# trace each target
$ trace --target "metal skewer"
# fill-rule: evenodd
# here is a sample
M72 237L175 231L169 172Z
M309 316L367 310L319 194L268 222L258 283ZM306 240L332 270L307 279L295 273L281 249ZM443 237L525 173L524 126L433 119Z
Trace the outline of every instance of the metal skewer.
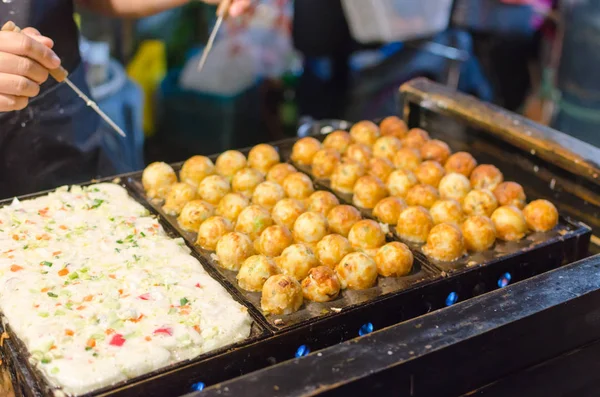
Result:
M206 62L208 55L212 48L218 32L224 20L228 15L233 0L223 0L220 4L217 10L217 14L218 18L209 38L207 45L204 50L200 61L198 65L198 73L202 70Z

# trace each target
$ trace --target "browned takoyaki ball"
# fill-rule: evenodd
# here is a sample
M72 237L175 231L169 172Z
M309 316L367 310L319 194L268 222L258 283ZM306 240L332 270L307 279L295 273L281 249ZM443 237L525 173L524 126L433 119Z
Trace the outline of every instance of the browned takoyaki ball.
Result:
M384 277L399 277L408 275L412 270L414 258L412 253L408 247L404 244L399 242L392 242L385 245L379 249L375 257L378 273Z
M173 184L177 183L177 176L172 167L165 163L161 162L156 162L147 166L144 170L142 176L142 183L147 196L151 199L164 199Z
M410 189L417 185L418 181L415 175L411 171L398 169L390 174L387 180L386 186L390 194L390 195L398 197L405 198L407 194Z
M235 175L238 171L247 167L247 161L245 156L241 152L233 150L229 150L221 154L217 159L215 165L216 165L215 169L217 174L225 177L229 179Z
M272 217L275 223L280 226L284 226L291 230L292 230L295 222L300 215L306 211L306 206L302 201L294 199L287 198L278 202L274 207L272 211Z
M285 163L281 163L273 166L268 172L266 177L267 181L276 183L282 185L285 178L290 174L297 172L297 171L291 164Z
M213 205L201 200L194 200L187 203L184 207L178 219L179 226L183 229L190 232L197 232L201 224L206 220L215 214L215 209Z
M332 269L348 254L354 251L348 239L338 234L331 234L326 236L317 243L315 253L321 265L330 267Z
M350 135L354 142L367 145L372 146L379 137L380 135L379 127L374 123L370 121L362 121L353 125L350 131Z
M266 144L260 144L253 147L250 151L248 155L248 166L257 170L266 175L267 173L272 167L280 162L280 157L278 152L273 146Z
M377 203L389 195L388 191L384 183L376 177L367 175L360 178L354 186L353 204L359 207L370 209L374 208Z
M313 251L306 244L293 244L286 248L282 253L280 257L276 258L276 262L281 271L285 274L299 281L303 280L308 274L311 269L319 265L318 261Z
M288 197L296 199L301 200L307 199L314 191L313 183L309 177L305 174L300 172L296 172L287 176L284 180L283 185L282 185L285 192Z
M379 224L372 220L362 220L354 224L349 233L348 239L353 248L367 250L378 248L385 244L385 234Z
M430 231L434 227L433 219L426 208L418 206L413 206L405 209L400 215L396 228L398 235L404 240L417 243L421 243L425 242Z
M517 241L522 239L527 234L527 225L526 220L521 210L513 206L503 206L496 209L491 216L491 220L493 221L496 231L497 238L507 241Z
M558 223L559 215L555 206L547 200L539 199L528 204L523 211L524 216L529 229L538 232L545 232L553 229Z
M323 142L323 147L335 150L342 154L344 154L349 146L352 142L352 137L351 139L350 134L345 131L340 130L336 130L327 135L327 136Z
M322 213L316 212L305 212L298 217L294 225L293 234L295 241L302 243L315 244L328 234L327 219Z
M210 203L216 206L224 196L231 192L231 186L229 181L225 177L218 175L212 175L205 178L200 184L197 192L201 199Z
M422 159L419 150L413 148L409 148L405 147L399 150L398 150L394 157L393 162L394 166L398 169L409 170L414 172L419 166L422 162Z
M218 242L216 248L216 254L218 258L219 266L229 270L238 271L242 264L246 259L254 254L253 243L247 235L237 232L232 232L223 236Z
M342 161L336 168L331 178L331 185L334 190L344 193L351 194L358 179L366 174L365 166L355 161Z
M408 131L406 123L401 119L396 116L389 116L384 119L380 124L380 130L382 136L393 136L399 139L401 139L405 137Z
M462 223L464 217L461 206L459 202L453 199L444 199L442 200L436 201L429 211L435 224L448 223L459 225Z
M363 144L353 143L355 144L350 145L347 150L345 154L345 159L352 160L359 163L364 167L368 167L370 160L373 155L371 147Z
M327 216L327 215L331 209L340 204L336 196L329 192L325 191L317 191L311 195L308 200L308 211L317 212Z
M258 292L262 291L264 284L271 276L279 274L279 270L275 264L274 260L263 255L255 255L246 259L241 266L236 278L240 287L241 288L247 291L254 292Z
M472 172L470 177L470 181L473 189L486 189L492 191L501 183L504 181L504 177L500 170L494 166L489 164L483 164L476 167Z
M451 173L444 176L441 180L438 186L440 197L448 199L453 199L461 202L471 190L471 186L470 182L468 178L462 174L456 173Z
M430 185L437 188L441 180L445 176L445 171L443 167L438 162L434 161L425 161L420 164L418 168L414 171L415 175L421 184L425 184Z
M315 155L322 148L322 144L316 139L312 137L306 137L297 141L294 145L292 149L291 160L301 165L310 166Z
M463 175L468 178L477 165L477 162L471 154L466 152L458 152L451 155L447 160L444 166L447 173L458 173Z
M264 175L258 170L251 168L246 168L239 171L233 176L231 185L234 192L240 193L248 197L252 197L255 188L261 183L265 181Z
M440 198L438 190L434 187L430 185L424 184L419 184L410 189L407 193L405 198L406 202L409 206L421 206L428 209Z
M467 194L463 200L463 210L467 216L478 215L491 216L494 211L498 206L496 197L488 190L473 190Z
M354 207L347 205L339 205L330 210L327 216L328 225L331 232L347 237L352 227L362 219L360 212Z
M404 147L410 148L419 149L428 141L430 140L429 134L425 130L418 128L414 128L409 130L407 134L401 141Z
M180 172L180 177L181 181L197 188L203 179L208 176L214 174L215 170L215 166L211 160L207 157L198 155L190 158L184 163Z
M397 152L401 149L402 145L399 139L395 137L391 136L383 136L378 139L375 143L373 147L373 157L384 158L392 162Z
M426 245L423 246L422 250L428 257L438 261L451 262L456 260L465 255L466 252L463 235L459 227L454 224L442 223L432 228L428 236Z
M196 244L207 250L215 250L219 240L226 234L233 231L233 226L232 222L225 218L220 216L214 216L209 218L200 225Z
M496 232L494 224L490 218L480 215L475 215L466 219L461 228L465 242L465 245L468 250L472 252L478 252L485 251L492 247L496 239Z
M253 203L264 207L269 210L270 210L281 200L285 198L285 192L283 188L278 184L273 182L266 181L258 185L254 191L252 198Z
M498 185L493 191L494 194L500 206L507 205L513 205L521 209L525 208L526 202L526 196L524 191L521 185L515 182L508 181L510 182L504 182Z
M451 155L451 151L448 145L444 142L440 140L434 139L428 141L424 143L420 150L421 155L424 161L428 160L435 161L443 165Z
M342 289L361 290L367 289L372 287L376 284L377 278L377 266L374 260L363 252L355 252L346 255L336 267L335 272L338 277Z
M316 153L313 159L312 166L312 171L313 175L317 178L325 179L330 178L336 166L340 163L341 159L340 153L334 149L329 149L325 148Z
M265 283L262 290L261 301L261 308L266 314L281 315L287 315L295 312L303 305L303 295L300 283L291 277L280 274L271 276Z
M293 238L292 234L288 228L284 226L272 225L265 229L260 236L257 245L257 250L262 254L271 257L278 257L283 251L283 250L293 243Z
M162 208L165 213L169 215L175 216L179 215L185 204L192 200L196 199L196 190L191 186L185 183L174 183L171 187L166 197L165 203Z
M228 219L235 223L239 215L249 204L249 200L243 195L239 193L229 193L222 198L219 203L216 210L216 214L224 217Z
M273 224L273 220L268 210L258 205L250 205L242 211L238 217L237 222L235 227L235 231L243 233L249 236L252 241L256 240L265 229Z
M373 214L381 223L392 225L396 225L401 212L407 207L406 203L402 198L391 196L379 201L373 210Z
M371 158L369 164L368 174L374 176L378 178L382 181L387 181L389 176L395 169L392 163L388 160L380 158Z
M320 302L327 302L336 298L340 292L340 283L338 278L334 271L330 268L325 266L319 266L310 270L308 276L301 282L304 298L311 301Z

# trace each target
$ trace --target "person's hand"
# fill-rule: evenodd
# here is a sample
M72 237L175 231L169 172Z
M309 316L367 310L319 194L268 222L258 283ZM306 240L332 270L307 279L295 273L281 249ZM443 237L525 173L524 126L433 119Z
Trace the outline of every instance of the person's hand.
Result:
M28 105L29 99L38 95L40 91L40 85L48 79L48 70L57 68L61 63L59 57L51 50L54 44L52 40L43 36L35 28L26 28L20 33L0 31L0 112L4 112L23 109Z
M251 4L251 0L232 0L232 3L229 14L233 17L241 16L249 8ZM219 4L222 0L202 0L207 3L215 5Z

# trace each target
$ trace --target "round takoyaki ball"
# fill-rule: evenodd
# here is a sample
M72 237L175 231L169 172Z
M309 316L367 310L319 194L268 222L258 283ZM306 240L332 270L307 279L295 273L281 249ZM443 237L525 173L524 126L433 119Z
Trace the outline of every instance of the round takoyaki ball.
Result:
M335 268L335 272L338 277L342 289L362 290L370 288L376 284L377 276L377 266L374 260L366 254L361 252L356 252L346 255Z
M327 135L327 136L323 142L323 146L326 148L333 149L342 154L344 154L352 142L350 134L345 131L340 130L336 130Z
M438 162L429 160L422 162L419 166L415 171L415 175L421 184L425 184L430 185L434 187L438 187L441 180L445 175L445 171L443 167Z
M472 155L466 152L457 152L449 157L446 162L444 166L447 173L458 173L463 175L468 178L477 165L477 161L473 157Z
M473 189L487 189L493 191L499 184L503 182L504 178L500 170L494 166L489 164L483 164L476 167L472 172L470 177L470 181Z
M464 213L469 216L476 215L491 216L494 211L498 206L496 197L488 190L473 190L464 197L462 205Z
M276 258L276 262L279 268L282 272L298 281L303 280L308 274L311 269L319 265L318 261L313 251L306 244L293 244L286 248L282 253L280 257Z
M401 149L402 145L399 139L393 136L383 136L376 141L373 147L373 157L384 158L392 162L397 152Z
M380 131L378 126L374 123L370 121L362 121L353 125L350 131L350 135L354 142L367 145L371 147L380 136Z
M445 199L436 201L429 211L435 224L448 223L459 225L463 222L464 216L461 206L459 202L453 199Z
M401 140L403 147L418 149L420 149L426 142L430 140L429 134L425 130L418 128L414 128L409 130L406 136Z
M329 267L332 269L348 254L354 251L348 239L338 234L331 234L326 236L317 243L315 253L321 265Z
M559 215L555 206L547 200L539 199L528 204L523 211L524 216L528 227L532 230L538 232L544 232L552 230L558 223Z
M454 224L442 223L432 228L427 238L427 242L422 248L423 253L429 257L435 260L447 262L451 262L456 260L465 255L466 252L463 235L459 227Z
M507 205L513 205L519 208L519 209L523 209L526 205L526 196L524 191L521 185L515 182L509 182L504 182L498 185L493 191L494 194L500 206Z
M522 239L527 233L527 223L522 211L516 207L512 206L503 206L496 209L491 216L491 220L493 221L496 231L497 238L507 241L517 241Z
M247 258L242 264L236 277L240 288L252 292L258 292L262 291L264 284L271 276L279 274L279 270L275 264L274 259L261 255L254 255Z
M441 180L438 186L438 189L441 197L445 199L453 199L461 202L471 190L471 186L470 182L468 178L462 174L458 173L451 173L444 176Z
M262 254L271 257L278 257L283 251L283 250L293 243L293 236L289 229L284 226L272 225L265 229L260 236L258 240L257 249Z
M234 271L238 271L242 264L246 259L254 254L253 243L247 235L237 232L231 232L222 237L217 243L216 252L220 266L226 269Z
M398 235L404 240L417 243L421 243L425 242L430 231L434 225L433 220L428 210L423 207L417 206L413 206L405 209L400 215L396 228Z
M342 161L336 168L331 178L331 187L335 190L344 193L351 194L358 179L366 174L365 168L362 164L355 161Z
M218 175L212 175L205 178L200 184L198 188L198 194L200 198L212 204L217 205L224 196L231 192L231 186L229 181L225 177Z
M382 136L393 136L399 139L404 138L408 131L406 123L401 119L396 116L389 116L384 119L380 124L380 131Z
M260 183L264 182L265 178L263 174L259 171L255 169L251 168L246 168L237 172L233 177L231 185L234 192L240 193L248 197L252 197L254 190Z
M361 220L352 227L348 236L348 240L353 248L365 250L377 249L385 244L385 234L379 224L372 220Z
M272 217L275 223L280 226L284 226L290 230L292 230L295 222L300 215L306 211L306 206L302 201L294 199L287 198L278 202L274 207L272 211Z
M378 250L375 259L379 275L386 277L400 277L408 275L412 270L414 258L412 253L408 247L404 244L399 242L392 242L385 245Z
M145 168L142 175L142 183L147 196L151 199L164 199L166 196L171 186L177 182L177 176L172 167L165 163L161 162L154 162Z
M358 222L362 220L362 217L358 209L348 205L339 205L330 210L327 216L328 225L331 232L338 234L344 237L348 236L352 227Z
M233 222L236 222L239 215L249 204L249 200L243 195L239 193L229 193L222 198L219 203L216 210L216 214L224 217L228 219Z
M392 172L389 176L387 180L386 186L391 196L405 198L407 194L410 189L417 185L418 181L416 177L412 171L399 169Z
M211 160L207 157L198 155L190 158L184 163L180 172L180 177L181 181L197 188L203 179L208 176L214 174L215 170L215 166Z
M363 144L353 143L355 144L350 145L347 150L345 154L345 158L359 163L366 168L369 164L370 160L373 155L372 149L368 146Z
M428 141L422 146L420 150L423 160L428 160L435 161L443 165L451 155L451 151L448 145L444 142L440 140L434 139Z
M322 148L322 144L316 139L312 137L306 137L299 140L295 143L293 147L291 156L291 160L298 164L306 166L310 166L315 155Z
M213 205L201 200L194 200L186 203L178 218L178 224L183 229L190 232L197 232L201 224L206 220L215 214L215 209Z
M323 214L318 212L305 212L298 217L294 225L293 234L295 241L308 244L315 244L328 234L327 218Z
M420 184L415 186L408 191L405 199L407 204L410 206L421 206L427 209L431 208L435 202L439 200L440 196L438 191L434 186L424 184Z
M267 181L276 183L282 185L286 177L291 174L298 171L290 164L286 163L281 163L272 167L267 174Z
M496 239L496 232L494 224L490 218L480 215L476 215L470 217L465 220L461 227L466 247L470 252L478 252L485 251L492 247Z
M201 224L198 233L196 244L204 249L214 251L216 248L218 241L226 234L233 231L233 226L232 222L225 218L220 216L214 216L209 218Z
M387 181L389 176L395 169L392 163L388 160L381 158L371 158L369 164L368 174L378 178L382 181Z
M326 179L330 178L334 170L337 165L341 161L341 157L338 151L334 149L326 149L321 150L315 154L313 160L311 169L313 174L316 178Z
M373 210L373 215L381 222L385 224L392 225L396 225L401 212L407 207L406 203L402 198L391 196L379 201Z
M235 227L235 231L247 234L252 241L258 239L263 231L274 223L272 218L268 210L258 205L250 205L242 211L238 217L237 222Z
M396 152L393 161L394 166L398 169L409 170L414 172L419 166L422 162L422 159L420 153L417 149L413 148L408 148L404 147Z
M281 200L285 198L285 192L283 188L277 183L265 181L258 185L254 191L252 198L253 203L264 207L269 210L270 210Z
M389 193L384 183L379 178L368 175L360 178L354 186L353 204L359 207L369 209L373 209L377 203L389 195Z
M326 266L319 266L310 270L309 274L301 283L304 299L317 302L327 302L336 298L340 292L340 283L338 277L332 269Z
M247 161L245 156L241 152L233 150L229 150L219 155L215 163L216 167L215 169L217 174L225 177L229 179L235 175L238 171L247 167Z
M327 216L327 215L331 209L340 204L336 196L329 192L325 191L317 191L311 195L308 200L308 211L317 212Z
M300 172L296 172L289 175L285 178L282 186L285 192L288 197L296 199L301 200L307 199L314 191L313 184L311 180L306 174Z
M266 144L260 144L253 147L250 151L248 155L248 166L257 170L266 175L267 173L272 167L280 162L280 157L278 152L273 146Z
M192 200L196 199L196 192L195 188L191 186L186 183L174 183L171 187L166 197L165 203L162 208L165 213L169 215L175 216L179 215L185 204Z
M261 303L261 308L266 314L281 315L287 315L295 312L303 305L303 295L301 286L299 282L288 276L279 274L270 277L265 283L262 290Z

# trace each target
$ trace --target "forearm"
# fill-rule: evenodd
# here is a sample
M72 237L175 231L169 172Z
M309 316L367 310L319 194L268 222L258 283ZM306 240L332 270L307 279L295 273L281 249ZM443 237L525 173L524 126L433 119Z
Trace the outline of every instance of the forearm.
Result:
M155 14L169 9L189 3L191 0L76 0L77 3L93 11L107 15L112 16L131 18L137 18Z

